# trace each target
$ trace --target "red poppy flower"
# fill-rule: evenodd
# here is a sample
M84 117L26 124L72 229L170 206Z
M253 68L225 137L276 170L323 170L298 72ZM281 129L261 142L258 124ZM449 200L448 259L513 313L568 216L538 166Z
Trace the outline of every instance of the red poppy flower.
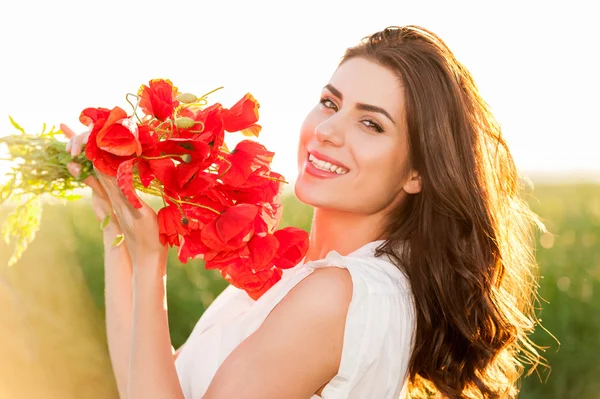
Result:
M92 127L85 149L86 157L102 172L113 177L116 176L119 165L123 162L131 158L141 150L141 143L139 140L139 130L134 134L129 127L123 126L122 122L127 116L123 110L116 106L114 109L108 112L104 109L87 109L82 112L80 116L80 120Z
M209 145L210 151L210 156L206 158L206 166L209 166L219 153L224 143L224 127L223 120L221 115L222 111L222 107L218 102L204 109L196 111L189 109L185 109L181 111L181 116L186 116L196 121L196 124L188 129L177 129L177 137L184 138L189 138L195 141L201 141Z
M182 216L176 205L169 205L160 209L157 216L159 225L160 240L163 245L179 245L180 241L178 236L187 234L189 232L183 224L182 221Z
M138 158L138 170L141 182L147 187L156 177L161 183L166 181L169 182L175 180L172 176L174 173L175 165L172 159L168 158L152 159Z
M206 253L211 250L202 242L201 235L201 231L197 230L183 237L182 238L182 242L179 247L178 254L178 259L183 263L187 263L188 259L193 259L199 257L203 258Z
M181 204L183 211L190 221L194 221L202 225L210 223L220 216L222 212L224 212L227 207L209 195L211 191L210 190L199 196L189 199L190 204L186 203ZM196 228L190 227L188 229L194 229ZM196 204L194 206L190 203Z
M173 116L174 109L180 104L176 99L178 93L177 90L169 80L155 79L150 81L148 86L144 85L141 86L137 94L140 96L139 106L143 109L146 114L151 115L160 121L164 121Z
M236 198L238 201L248 203L257 203L261 202L272 203L277 202L278 197L283 193L283 183L284 179L282 175L270 171L265 173L257 173L249 175L246 181L238 186L231 186L224 183L220 188L221 190Z
M274 269L258 272L252 275L252 280L244 283L244 288L247 293L253 300L257 300L273 286L282 279L282 270L278 268L272 268Z
M229 109L223 109L221 114L222 116L225 130L229 132L241 132L245 135L258 137L261 130L261 126L256 124L258 120L259 116L258 110L260 106L257 100L248 92L244 97L237 102L234 106Z
M245 245L237 249L229 251L207 251L207 252L204 258L206 262L205 267L207 270L218 269L223 270L229 268L236 270L240 273L251 270L251 261L249 247Z
M301 229L294 227L288 227L275 231L273 235L278 239L279 247L274 262L279 268L288 269L297 265L304 257L308 249L308 233Z
M128 118L126 112L119 107L115 107L110 113L100 129L97 131L95 141L100 149L118 156L124 156L141 155L142 151L141 143L139 140L139 130L138 126L132 119Z
M142 157L143 164L142 171L147 180L151 180L150 176L156 177L164 186L165 190L183 197L201 194L201 184L206 188L210 187L211 180L209 174L203 171L208 166L204 163L209 153L209 147L205 142L176 138L161 141L154 146L151 151L145 152ZM193 177L198 177L198 181L192 181Z
M248 242L253 234L254 222L259 210L258 206L251 204L240 204L229 208L216 219L205 226L202 230L202 241L207 247L215 250L224 251L238 249Z
M255 273L251 272L245 272L242 274L237 274L233 271L233 267L232 266L221 270L222 276L235 287L245 290L248 295L254 300L258 300L263 294L280 280L282 276L282 270L278 268L266 269Z
M269 234L263 237L256 235L248 242L248 248L250 252L250 257L252 264L252 269L256 271L261 271L270 267L273 266L273 260L276 256L279 245L279 241L273 235Z
M224 174L222 179L224 183L233 187L238 187L244 184L252 174L259 174L263 172L268 172L274 153L269 151L261 144L251 140L243 140L237 144L234 150L226 157L227 161L219 164L219 171Z
M137 165L139 174L140 180L144 187L148 187L150 183L154 180L154 175L152 171L148 162L143 160L140 160Z
M90 127L98 121L98 120L103 119L103 120L107 119L111 111L105 108L85 108L81 113L79 118L80 122L86 126Z

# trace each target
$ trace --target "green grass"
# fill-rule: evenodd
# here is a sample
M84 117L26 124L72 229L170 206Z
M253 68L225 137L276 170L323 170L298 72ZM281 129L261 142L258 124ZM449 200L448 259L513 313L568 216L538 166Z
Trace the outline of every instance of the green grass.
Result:
M65 205L45 205L41 229L36 239L19 262L12 268L5 267L10 251L6 245L0 243L0 323L2 327L0 335L0 398L117 398L108 357L104 327L102 244L98 224L87 202L83 200ZM524 380L521 399L556 398L600 398L600 363L597 359L600 352L600 191L600 185L539 185L530 204L544 219L552 235L540 237L537 254L542 274L540 292L544 300L541 315L544 325L560 342L560 347L547 332L539 328L532 339L540 345L550 347L543 353L552 368L551 373L543 372L540 378L534 374ZM185 341L199 317L227 284L216 272L204 270L201 260L180 264L173 250L170 254L168 278L168 305L173 344L176 348ZM311 222L311 209L289 196L284 199L285 212L280 227L292 225L308 229ZM6 208L0 208L0 221L5 220Z

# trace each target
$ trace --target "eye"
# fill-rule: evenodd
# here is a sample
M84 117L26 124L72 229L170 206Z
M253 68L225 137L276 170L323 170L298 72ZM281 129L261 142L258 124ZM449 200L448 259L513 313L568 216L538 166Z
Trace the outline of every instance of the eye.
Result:
M366 127L379 133L385 132L384 131L383 129L380 125L373 121L368 119L367 119L362 122L367 122L370 124L365 124Z
M322 99L321 97L320 104L321 104L327 108L337 110L337 106L329 98L323 97ZM329 105L330 104L332 105Z
M384 131L382 127L377 123L375 121L368 119L366 119L361 122L365 122L367 123L363 123L367 128L378 133L383 133ZM338 110L336 105L333 101L326 97L324 97L320 99L320 104L321 104L326 108L336 111Z

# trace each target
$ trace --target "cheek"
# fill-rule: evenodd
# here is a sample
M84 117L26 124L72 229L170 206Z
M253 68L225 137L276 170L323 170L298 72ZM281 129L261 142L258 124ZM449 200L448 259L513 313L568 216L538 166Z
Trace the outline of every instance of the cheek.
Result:
M298 146L298 163L303 162L306 155L307 145L313 137L316 124L316 117L315 112L313 109L307 116L303 122L300 129L299 139Z
M373 148L369 153L369 157L364 157L359 161L361 175L360 184L366 194L372 197L374 201L387 203L389 200L397 195L401 188L404 171L402 168L402 164L398 159L398 152L382 151L376 151Z

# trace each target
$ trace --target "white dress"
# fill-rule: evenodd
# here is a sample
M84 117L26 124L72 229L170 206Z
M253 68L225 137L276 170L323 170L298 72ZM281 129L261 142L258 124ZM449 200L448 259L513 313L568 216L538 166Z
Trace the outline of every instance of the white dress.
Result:
M346 320L341 360L338 374L323 388L321 396L313 395L311 399L397 399L405 396L409 358L411 353L416 322L413 298L408 279L385 255L378 258L373 257L375 248L384 241L378 240L367 244L346 256L341 256L337 251L330 251L324 259L308 262L283 271L282 279L272 287L257 301L252 300L245 292L230 285L219 295L201 317L176 360L177 373L186 399L201 399L219 367L233 350L259 327L271 311L292 288L317 268L330 267L343 267L350 272L353 284L353 293Z

